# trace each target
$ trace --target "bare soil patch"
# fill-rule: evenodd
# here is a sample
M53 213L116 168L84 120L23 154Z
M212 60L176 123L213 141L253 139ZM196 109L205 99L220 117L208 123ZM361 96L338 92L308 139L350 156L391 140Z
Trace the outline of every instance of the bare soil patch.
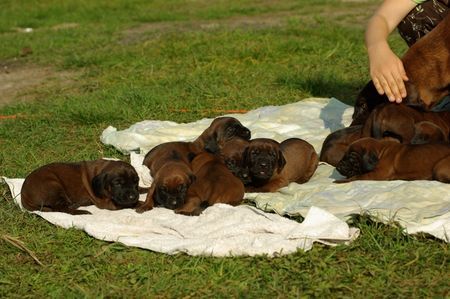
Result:
M33 65L25 65L15 61L11 62L0 62L0 107L7 105L36 99L43 90L56 90L67 89L74 85L78 73L67 71L57 71L51 67L45 67Z

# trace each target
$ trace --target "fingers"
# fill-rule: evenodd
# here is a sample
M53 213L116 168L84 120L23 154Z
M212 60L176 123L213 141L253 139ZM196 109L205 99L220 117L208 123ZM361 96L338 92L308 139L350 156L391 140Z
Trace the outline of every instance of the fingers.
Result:
M374 85L380 95L386 94L390 102L394 102L401 103L403 98L405 98L407 94L404 82L404 79L409 80L404 72L400 76L396 76L392 74L387 74L389 75L375 77L373 80Z

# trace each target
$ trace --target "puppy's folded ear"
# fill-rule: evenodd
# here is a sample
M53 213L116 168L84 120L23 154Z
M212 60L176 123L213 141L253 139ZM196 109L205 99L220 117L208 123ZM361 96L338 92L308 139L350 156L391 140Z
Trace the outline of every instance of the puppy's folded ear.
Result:
M196 177L194 174L189 174L189 176L190 184L191 184L196 181L197 178Z
M278 162L277 160L278 167L277 172L280 173L284 167L286 163L286 161L282 152L281 151L280 149L278 152Z
M210 153L215 154L219 151L219 147L217 141L217 133L214 133L213 136L210 137L205 141L204 150Z
M239 137L240 137L246 140L250 140L251 138L251 131L247 128L245 126L241 125L239 132Z
M104 198L107 197L106 183L107 181L107 174L105 173L101 173L93 178L91 184L93 191L96 196L100 198Z

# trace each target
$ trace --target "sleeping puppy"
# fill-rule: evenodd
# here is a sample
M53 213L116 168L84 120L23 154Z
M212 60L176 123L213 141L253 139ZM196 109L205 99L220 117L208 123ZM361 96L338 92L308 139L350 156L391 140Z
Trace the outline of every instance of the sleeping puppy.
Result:
M314 173L318 165L318 156L311 144L299 138L291 138L284 141L281 144L274 140L265 138L258 138L251 140L244 155L245 162L249 169L251 180L251 185L246 187L246 192L274 192L292 182L301 183L307 182Z
M94 205L102 209L114 210L135 207L138 203L139 196L138 187L139 178L134 168L129 164L123 161L101 160L73 163L54 163L42 166L29 174L24 181L21 192L22 204L25 209L32 211L57 212L63 212L76 215L92 213L77 208L81 206Z
M446 96L450 94L450 14L448 14L434 29L411 46L402 58L402 61L409 80L404 83L407 91L407 97L402 102L409 105L419 106L426 110L430 110L440 101ZM371 80L363 89L358 96L355 103L355 109L352 117L353 119L351 126L364 124L371 111L380 104L388 102L388 98L384 95L379 95Z
M371 137L379 139L386 137L393 137L406 144L413 143L419 141L419 137L413 139L416 134L422 135L424 130L430 131L431 127L425 128L414 124L425 121L433 124L438 127L444 136L443 141L448 139L450 132L450 111L433 112L421 111L409 106L401 104L390 103L380 105L371 112L362 129L362 137Z
M240 179L244 185L247 185L251 182L248 167L244 163L244 159L243 155L250 141L237 137L226 142L221 149L219 155L220 157L227 167L232 173L234 175Z
M342 174L348 179L338 180L334 182L343 183L358 180L438 180L445 181L445 177L450 177L450 165L448 157L450 156L450 146L441 144L406 145L393 140L379 140L372 138L362 138L351 144L347 152L336 168Z
M142 163L150 169L150 173L153 178L152 184L147 194L145 202L135 210L139 213L152 209L155 206L160 206L172 209L179 207L183 205L186 197L186 193L188 188L195 179L190 164L191 160L195 157L195 153L191 143L187 142L166 142L155 147L150 151L146 155Z
M356 125L350 127L344 128L336 131L328 135L323 143L322 148L320 154L320 161L325 162L335 167L342 158L347 150L350 144L355 141L361 137L362 125Z
M244 185L238 178L231 173L220 158L210 153L205 152L196 156L192 162L192 168L197 179L193 184L189 187L185 204L181 207L175 209L175 213L187 215L198 215L207 207L217 203L222 203L229 204L234 206L238 205L242 202L244 194Z
M431 112L421 111L407 105L390 103L381 104L372 111L363 125L354 125L334 132L327 136L323 144L320 156L320 161L327 162L333 166L337 165L344 155L351 143L363 137L371 137L379 139L390 137L399 140L399 142L407 144L442 143L448 142L450 131L450 112L446 111L436 112Z
M214 154L219 152L222 146L223 147L225 143L234 138L237 137L247 140L251 139L251 134L250 130L242 125L236 118L230 117L218 117L212 121L211 125L192 143L196 146L195 147L200 149Z

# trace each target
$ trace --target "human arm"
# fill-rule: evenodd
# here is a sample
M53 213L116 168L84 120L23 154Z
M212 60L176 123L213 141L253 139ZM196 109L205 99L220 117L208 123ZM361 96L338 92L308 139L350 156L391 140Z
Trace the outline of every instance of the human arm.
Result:
M395 102L400 103L406 95L406 91L404 81L408 80L401 60L391 49L387 41L388 36L397 26L400 22L417 4L411 0L385 0L378 8L369 21L366 29L365 38L365 42L368 54L370 65L370 75L379 94L386 94L391 102Z

